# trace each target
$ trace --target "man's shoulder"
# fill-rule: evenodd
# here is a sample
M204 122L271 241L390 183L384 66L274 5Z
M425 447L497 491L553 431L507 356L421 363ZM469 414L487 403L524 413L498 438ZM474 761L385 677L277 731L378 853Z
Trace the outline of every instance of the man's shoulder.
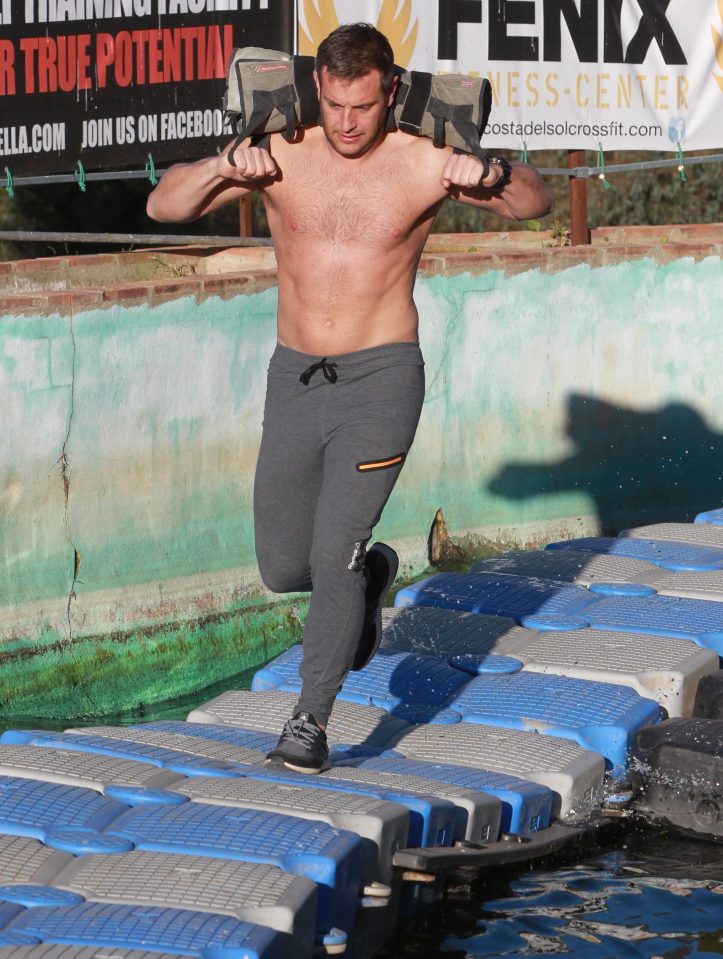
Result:
M387 134L387 138L394 147L415 158L415 162L423 162L432 165L438 164L443 166L452 152L451 147L436 147L430 137L410 134L396 129Z
M295 155L313 149L323 136L323 132L320 126L311 127L297 127L292 138L287 140L285 132L277 132L266 135L266 147L272 155L284 153L292 149Z
M409 167L414 173L414 179L418 184L422 178L426 178L432 183L436 184L452 152L450 147L436 147L429 137L412 135L395 129L387 138L394 153L396 153L400 167Z

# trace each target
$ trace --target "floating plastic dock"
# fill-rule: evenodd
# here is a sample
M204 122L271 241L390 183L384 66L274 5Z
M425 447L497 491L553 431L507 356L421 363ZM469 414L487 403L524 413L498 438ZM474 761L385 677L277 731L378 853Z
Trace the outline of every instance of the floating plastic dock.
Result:
M723 508L707 511L698 514L695 518L694 523L707 523L719 526L723 526Z
M460 831L460 816L455 804L437 795L413 789L411 785L406 789L386 784L381 777L370 775L354 776L354 770L332 767L332 770L315 777L316 788L335 794L342 793L354 793L368 796L405 807L409 814L409 832L406 843L410 846L451 846ZM250 769L247 775L259 777L277 784L297 784L307 777L303 774L271 766L266 768Z
M436 794L449 799L459 796L459 791L447 787L462 787L466 793L473 792L486 794L497 798L501 805L500 832L525 837L550 825L553 796L548 788L513 776L445 763L431 763L419 760L401 758L373 757L344 760L340 765L347 765L358 771L364 770L383 774L387 785L420 789L433 783ZM482 837L486 840L494 840L494 833Z
M181 752L171 747L147 743L142 731L136 740L130 731L114 735L112 727L100 734L73 731L60 733L39 730L23 731L8 731L0 738L0 742L16 744L31 744L84 753L95 753L115 758L141 762L170 772L188 776L217 776L221 778L237 778L242 768L242 763L221 762L205 756Z
M40 942L145 949L158 952L178 950L183 954L203 958L218 955L248 959L268 959L282 955L290 937L270 929L215 914L137 906L103 905L92 903L50 907L42 905L42 896L37 904L25 909L5 928L4 933L16 933Z
M305 956L313 946L317 888L311 880L289 874L272 866L185 855L133 851L111 855L75 856L56 851L34 839L0 835L0 868L4 888L31 889L45 886L77 895L85 901L127 904L210 912L269 927L289 935L288 949Z
M473 675L490 675L489 663L502 659L516 664L508 673L519 671L547 673L581 679L629 686L642 696L656 701L671 717L690 715L701 678L719 673L719 658L715 652L700 647L692 641L668 637L657 637L654 643L643 633L606 631L589 628L561 631L538 631L516 626L513 620L506 620L508 627L503 633L494 628L496 617L428 607L404 607L385 611L386 634L380 651L414 649L418 634L424 635L426 655L442 657L455 668Z
M374 705L391 712L395 707L414 705L434 707L429 711L430 721L440 721L435 714L469 681L469 677L439 658L406 653L390 653L385 650L374 658L363 670L350 673L344 683L340 695L343 700L364 705ZM289 649L255 674L252 684L254 690L276 689L298 693L301 689L300 669L303 647L299 645Z
M723 570L684 572L674 572L645 561L615 555L591 553L580 550L546 550L531 552L515 552L475 563L471 568L472 572L500 572L572 583L590 588L596 583L623 583L651 587L657 594L723 602Z
M641 560L674 571L694 571L719 570L723 569L723 549L673 541L642 539L635 538L586 537L547 544L546 550L571 550L603 554Z
M599 807L603 799L604 758L565 739L498 727L461 723L456 726L425 725L412 727L400 736L394 747L405 756L433 763L449 763L492 772L503 772L549 788L553 794L552 816L567 819L579 818Z
M723 671L719 670L702 678L698 686L692 712L693 717L723 720Z
M610 767L623 771L631 740L638 729L661 719L658 705L626 687L591 681L541 675L533 672L479 676L475 679L439 659L407 653L380 651L366 668L349 676L342 686L339 698L376 705L393 712L406 702L427 707L427 723L437 724L438 715L453 716L443 722L452 725L455 717L467 722L521 729L574 740L584 747L603 754ZM301 647L295 647L280 656L254 677L253 687L264 689L277 682L277 688L300 690Z
M604 756L608 767L614 769L618 775L624 775L629 747L637 730L660 721L661 715L658 705L626 687L535 673L519 673L514 675L497 677L481 676L471 681L452 701L451 707L461 715L464 721L492 726L531 730L546 736L560 737L575 741L582 747Z
M277 692L227 691L201 707L192 711L187 718L190 722L233 725L274 734L274 744L279 736L279 717L291 715L298 699L293 693ZM410 724L405 721L394 717L382 709L340 701L336 705L326 731L329 744L353 744L376 748L385 748L396 735Z
M590 590L570 584L559 584L546 580L500 573L441 574L405 588L397 594L396 605L441 606L456 610L506 616L531 629L556 631L589 627L617 631L635 631L648 634L689 639L701 646L714 650L718 656L723 655L723 604L653 595L651 588L624 584L595 584Z
M20 945L3 946L2 943L15 939L17 943L28 937L0 932L0 959L108 959L107 950L103 947L81 947L73 945L65 945L43 944L30 946ZM181 954L165 952L150 952L144 948L139 950L113 947L112 959L182 959Z
M706 838L723 839L723 534L723 510L710 510L691 524L659 524L628 531L616 539L594 537L552 545L541 553L514 553L481 562L470 573L440 574L401 590L397 608L385 611L381 649L366 668L347 676L328 727L332 768L313 778L263 761L298 699L301 650L295 646L258 671L251 691L229 691L194 709L185 720L58 731L8 730L0 738L0 959L309 959L320 954L370 954L394 929L402 884L431 880L449 870L486 868L548 855L622 817L638 815Z
M659 541L666 541L670 540L697 546L723 548L723 529L712 523L663 523L625 530L618 535L622 538L649 539Z
M654 817L663 819L687 831L719 838L723 837L723 722L705 719L676 719L664 723L653 729L638 733L631 761L632 781L640 795L638 807Z

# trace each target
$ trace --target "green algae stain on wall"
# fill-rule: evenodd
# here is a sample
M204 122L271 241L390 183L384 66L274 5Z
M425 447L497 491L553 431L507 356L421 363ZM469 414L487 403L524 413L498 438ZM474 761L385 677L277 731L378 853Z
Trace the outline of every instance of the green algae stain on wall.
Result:
M4 678L0 703L0 720L18 721L41 717L46 720L81 720L127 712L140 713L158 703L190 695L247 669L259 667L301 639L301 626L306 606L305 600L268 604L243 604L185 624L170 624L88 637L70 642L50 629L32 644L21 642L5 644L0 653L0 665Z

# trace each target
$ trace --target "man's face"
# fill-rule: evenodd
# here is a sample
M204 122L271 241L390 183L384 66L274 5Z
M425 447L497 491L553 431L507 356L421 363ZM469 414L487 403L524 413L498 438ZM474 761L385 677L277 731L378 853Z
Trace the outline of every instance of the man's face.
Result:
M343 157L354 158L363 155L375 146L380 139L384 128L388 108L393 102L396 83L396 77L386 92L383 88L381 74L376 69L354 81L344 80L329 73L327 68L323 66L320 77L315 74L320 103L320 109L323 128L329 143Z

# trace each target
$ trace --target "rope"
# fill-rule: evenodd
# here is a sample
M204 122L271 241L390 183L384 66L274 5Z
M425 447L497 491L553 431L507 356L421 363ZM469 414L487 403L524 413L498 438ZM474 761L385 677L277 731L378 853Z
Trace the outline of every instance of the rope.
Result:
M149 175L149 180L152 186L156 186L158 183L158 179L156 175L154 163L151 152L149 152L147 156L147 160L145 166L145 170Z
M601 142L598 144L597 165L600 169L600 173L598 175L598 179L601 180L605 189L610 189L611 185L607 179L605 171L605 165L603 149Z
M681 187L685 185L687 178L685 171L685 163L682 148L680 143L678 140L677 147L677 159L678 163L677 168L680 177Z
M76 177L80 191L84 193L86 192L86 176L84 168L82 162L78 160L76 173Z
M606 169L608 173L645 171L678 166L680 161L676 158L646 161L639 161L607 165ZM47 185L59 183L78 183L77 173L29 176L13 176L13 186L36 185ZM85 174L85 182L117 181L148 178L148 171L137 169L124 171L92 172ZM575 168L563 167L537 167L544 176L558 176L584 178L597 175L601 172L599 167L580 166ZM687 167L699 164L718 163L723 161L723 152L711 155L689 156L684 160ZM165 171L156 169L155 173L160 178ZM0 178L0 185L5 185Z

